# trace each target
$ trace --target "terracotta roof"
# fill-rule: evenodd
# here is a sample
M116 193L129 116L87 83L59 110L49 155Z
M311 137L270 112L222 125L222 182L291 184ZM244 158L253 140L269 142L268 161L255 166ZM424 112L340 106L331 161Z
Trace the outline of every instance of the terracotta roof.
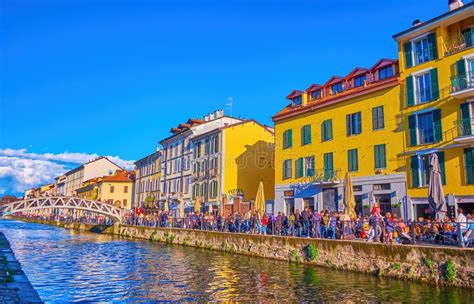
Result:
M322 88L322 86L318 84L313 84L305 90L307 91L305 92L309 92L307 93L315 91L321 88Z
M346 76L346 80L347 79L353 78L366 73L369 72L369 69L358 67L357 67L350 73Z
M104 176L102 180L102 182L130 182L134 180L129 176L131 175L128 171L124 170L117 170L114 175L110 176Z
M303 91L297 90L293 90L286 98L291 100L292 99L302 95L303 93Z
M369 69L372 71L373 71L377 69L383 68L390 65L396 64L399 61L395 59L390 59L384 58L380 60Z
M326 86L338 83L342 81L343 79L344 81L344 77L338 76L333 76L323 85Z

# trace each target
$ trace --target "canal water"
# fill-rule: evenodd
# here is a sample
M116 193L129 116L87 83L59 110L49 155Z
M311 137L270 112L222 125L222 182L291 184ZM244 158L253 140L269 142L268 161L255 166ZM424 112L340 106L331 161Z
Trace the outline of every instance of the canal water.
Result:
M356 302L473 303L474 295L472 291L450 288L439 288L391 279L382 279L374 276L336 271L304 265L222 253L186 247L130 240L112 236L81 232L44 225L8 220L0 220L0 230L5 233L24 271L44 301L60 303L71 302L128 301L132 302L177 301L268 301L298 302L305 301Z

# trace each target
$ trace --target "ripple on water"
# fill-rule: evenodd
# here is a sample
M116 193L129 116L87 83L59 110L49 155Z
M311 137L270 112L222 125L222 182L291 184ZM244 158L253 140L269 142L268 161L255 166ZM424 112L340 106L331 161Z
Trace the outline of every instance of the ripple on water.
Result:
M1 220L0 228L8 237L16 254L32 283L45 302L97 302L106 301L151 303L155 300L170 301L227 301L300 302L306 300L337 302L382 302L473 303L473 291L446 288L440 289L422 285L358 274L340 272L308 266L242 256L225 254L187 247L171 246L143 241L132 241L110 236L85 233L36 224Z

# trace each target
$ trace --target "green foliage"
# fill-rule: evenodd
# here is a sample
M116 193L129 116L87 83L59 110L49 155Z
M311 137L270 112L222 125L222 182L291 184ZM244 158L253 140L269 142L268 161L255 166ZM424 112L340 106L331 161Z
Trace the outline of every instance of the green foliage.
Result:
M208 250L212 250L213 248L211 244L207 244L209 245L206 245L206 249Z
M391 265L391 268L395 270L401 270L401 265L399 263L395 263Z
M333 265L332 261L330 259L326 259L325 262L326 265L332 267Z
M315 245L314 244L310 244L307 248L307 255L310 260L314 260L319 257L319 252Z
M430 259L426 257L423 257L423 262L428 268L432 268L433 266L433 261Z
M457 277L457 272L456 265L450 259L446 264L446 277L448 281L454 281Z
M172 244L175 238L175 235L167 232L165 232L164 235L165 240L166 244Z
M297 250L295 249L291 249L290 252L290 257L293 258L297 256Z
M152 232L149 238L149 241L153 242L155 239L156 233L157 235L157 231L156 230Z

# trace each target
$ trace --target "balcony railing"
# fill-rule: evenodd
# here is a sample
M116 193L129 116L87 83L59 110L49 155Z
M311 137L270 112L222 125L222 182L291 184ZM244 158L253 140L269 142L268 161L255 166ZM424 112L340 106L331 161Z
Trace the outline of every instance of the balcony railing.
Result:
M338 169L326 169L328 170L322 169L314 170L313 175L314 176L308 176L300 180L300 183L305 184L309 184L327 182L332 182L336 181L341 180L342 176L341 173L341 169L337 168Z
M456 122L457 127L458 131L458 135L459 137L470 136L474 135L474 118L469 118L465 119L462 119Z
M456 53L473 46L473 42L472 35L464 35L460 34L445 42L445 44L446 51L445 55L448 55Z
M451 92L454 93L460 92L465 90L474 89L474 75L472 71L469 71L469 72L456 75L451 79L452 84L451 88Z

